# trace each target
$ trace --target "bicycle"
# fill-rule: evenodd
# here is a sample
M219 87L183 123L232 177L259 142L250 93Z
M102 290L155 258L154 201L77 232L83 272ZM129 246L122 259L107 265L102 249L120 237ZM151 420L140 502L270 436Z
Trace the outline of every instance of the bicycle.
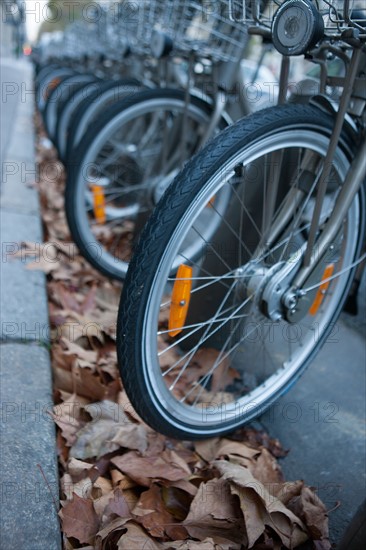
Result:
M277 0L264 13L255 2L252 18L240 17L249 26L248 31L271 37L274 45L284 57L280 92L281 104L248 116L226 129L189 162L169 187L147 223L132 259L121 297L117 333L118 360L122 382L132 404L142 419L156 430L174 438L195 439L224 435L259 416L296 382L322 345L342 309L357 268L364 260L366 143L365 138L366 107L366 12L358 10L357 2L325 0L320 4L307 0ZM285 104L284 92L291 56L304 55L319 68L319 92L306 104ZM328 71L331 59L338 59L344 67L342 76L332 76Z
M156 0L142 3L139 13L140 20L137 44L144 37L158 61L156 86L141 91L108 108L79 143L73 155L73 169L69 166L65 200L66 213L71 234L82 253L94 267L109 277L124 280L128 267L129 261L142 227L150 213L183 164L210 138L233 121L251 110L242 94L230 105L230 89L237 82L240 62L247 47L248 36L244 26L229 19L227 1L216 0L215 9L206 13L202 4L194 0ZM218 84L209 90L213 77Z

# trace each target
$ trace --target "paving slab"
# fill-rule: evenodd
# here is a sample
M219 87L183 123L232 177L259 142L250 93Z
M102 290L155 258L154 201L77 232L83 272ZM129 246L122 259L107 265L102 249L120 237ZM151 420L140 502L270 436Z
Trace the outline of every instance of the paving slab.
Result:
M35 242L35 251L42 241L40 219L36 216L2 209L0 215L1 246L2 254L0 269L0 297L1 307L0 316L1 332L0 337L2 341L38 341L47 342L49 333L48 328L48 307L45 286L45 275L40 271L30 270L25 267L33 257L23 252L19 258L15 255L19 253L21 241Z
M35 180L34 123L33 119L34 107L33 94L22 94L22 89L32 90L32 68L26 61L0 60L2 92L5 84L13 86L13 93L1 98L1 149L0 223L1 239L0 288L1 307L0 318L0 383L1 411L0 434L0 550L59 550L61 546L60 527L57 512L59 497L55 426L48 412L52 407L52 386L49 350L49 325L45 275L40 271L27 270L26 265L35 258L26 252L18 256L21 241L34 242L36 253L42 242L42 231L37 190L28 186Z
M0 455L1 459L0 480L1 493L0 546L3 550L59 550L61 546L59 524L56 507L58 503L58 483L57 460L55 450L55 427L48 411L52 409L51 377L48 351L38 345L0 344L0 353L1 420L0 429L1 444Z
M6 211L15 211L21 213L34 215L39 219L39 199L36 187L38 179L38 175L35 168L34 161L24 160L20 160L12 156L10 159L9 155L2 165L2 179L0 201L1 208Z

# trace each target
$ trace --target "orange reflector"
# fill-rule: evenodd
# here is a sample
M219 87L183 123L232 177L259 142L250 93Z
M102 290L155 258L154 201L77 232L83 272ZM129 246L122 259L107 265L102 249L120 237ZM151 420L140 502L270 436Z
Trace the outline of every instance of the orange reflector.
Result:
M61 79L56 77L51 80L46 89L43 91L43 95L44 99L48 99L49 96L52 91L61 83Z
M209 208L213 208L216 197L216 195L214 195L207 204L206 206Z
M178 269L175 282L173 287L170 310L168 327L169 329L169 336L174 337L181 332L187 316L189 306L192 283L192 267L182 264L181 264Z
M324 299L325 295L330 283L329 278L333 275L335 264L329 264L325 269L321 281L326 281L321 284L318 290L314 300L309 310L309 313L314 316L318 311Z
M93 195L93 208L95 217L97 222L101 224L105 223L106 219L105 208L105 201L104 190L102 186L96 185L92 185L91 187Z

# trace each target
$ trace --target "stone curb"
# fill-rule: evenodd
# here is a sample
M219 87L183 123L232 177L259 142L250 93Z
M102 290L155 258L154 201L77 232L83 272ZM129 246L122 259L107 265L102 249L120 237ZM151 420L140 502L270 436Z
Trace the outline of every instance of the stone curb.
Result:
M0 548L19 550L59 550L61 546L60 526L57 511L59 504L59 496L55 428L49 412L52 408L52 379L49 352L49 325L45 275L41 272L28 270L26 264L30 258L19 254L21 241L35 242L38 246L42 241L42 230L37 189L28 185L36 180L34 125L34 96L30 92L33 82L33 73L31 65L24 61L12 60L11 69L8 60L4 60L1 72L2 82L14 82L14 97L9 98L16 116L8 118L6 132L8 144L2 164L0 220L2 248L1 265L1 301L0 374L2 413L0 429L1 443L0 481L1 487L1 525ZM1 110L6 109L7 98L2 97ZM21 92L22 87L29 91L25 96Z

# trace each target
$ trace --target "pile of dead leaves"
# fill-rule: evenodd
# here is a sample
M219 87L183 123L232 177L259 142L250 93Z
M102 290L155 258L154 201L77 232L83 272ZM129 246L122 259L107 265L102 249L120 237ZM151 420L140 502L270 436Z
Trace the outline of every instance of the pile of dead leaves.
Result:
M118 373L115 346L115 327L120 288L118 284L110 282L91 268L79 254L70 240L63 209L64 172L47 140L37 118L38 136L38 161L41 175L39 185L46 243L40 247L38 255L28 267L43 270L47 273L52 340L55 403L53 418L58 427L58 446L61 475L61 504L60 515L65 549L104 550L110 549L127 550L222 550L295 548L310 540L316 549L329 549L327 514L324 506L315 493L301 481L285 482L276 459L285 454L280 445L265 434L245 428L231 438L214 439L193 444L173 441L153 431L141 421L133 410L121 385ZM42 174L49 174L48 165L60 174L56 179L43 178Z

